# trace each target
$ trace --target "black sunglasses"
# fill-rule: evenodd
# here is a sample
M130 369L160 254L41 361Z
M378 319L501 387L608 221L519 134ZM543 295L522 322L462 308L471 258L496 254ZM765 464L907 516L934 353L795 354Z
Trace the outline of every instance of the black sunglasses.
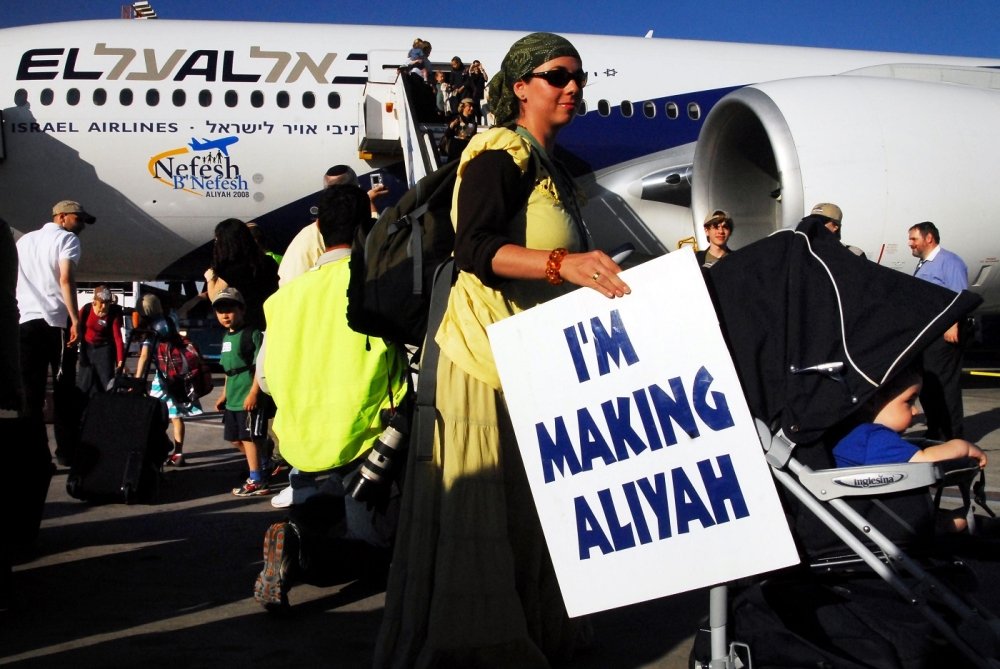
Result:
M578 87L582 88L586 86L588 79L587 71L579 70L571 72L564 68L556 68L551 70L538 72L531 72L523 78L526 81L536 77L544 80L550 85L557 88L563 88L567 86L570 81L575 81Z

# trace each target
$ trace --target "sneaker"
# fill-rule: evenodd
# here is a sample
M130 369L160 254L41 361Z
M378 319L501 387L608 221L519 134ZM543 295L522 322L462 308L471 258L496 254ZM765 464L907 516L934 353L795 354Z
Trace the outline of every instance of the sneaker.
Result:
M318 488L311 486L296 488L289 485L274 497L271 501L271 505L276 508L287 508L297 504L301 504L318 492Z
M254 590L254 599L270 612L281 613L287 612L289 608L288 593L291 586L290 579L294 556L298 553L298 537L293 526L287 522L271 524L265 535L263 554L264 561L262 569L256 580Z
M168 466L173 466L180 467L185 465L186 463L183 453L174 453L169 455L167 459L164 464Z
M290 467L287 462L279 457L280 458L270 458L270 459L265 471L269 471L272 477L277 477L281 472L288 471Z
M270 492L268 480L255 481L248 478L241 487L232 489L232 494L238 497L248 497L268 494Z

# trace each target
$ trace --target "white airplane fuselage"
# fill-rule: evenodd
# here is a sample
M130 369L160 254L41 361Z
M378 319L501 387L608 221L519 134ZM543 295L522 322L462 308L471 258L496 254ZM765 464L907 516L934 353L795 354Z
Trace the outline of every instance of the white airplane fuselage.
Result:
M99 219L84 232L80 278L107 280L197 278L205 268L215 225L227 217L258 221L280 247L307 221L326 168L339 162L352 166L365 184L376 171L398 197L414 174L406 156L358 150L366 138L400 136L399 110L370 114L377 85L390 86L415 36L433 43L432 63L480 60L491 75L520 33L458 29L310 24L115 20L42 25L0 30L0 108L3 114L0 214L19 235L42 226L54 202L77 198ZM1000 206L991 179L1000 150L997 60L570 34L590 76L580 116L560 134L560 143L589 200L584 213L599 247L609 248L629 238L651 254L672 249L684 238L704 240L700 223L707 210L726 208L737 220L732 245L737 248L801 218L816 201L833 201L845 210L843 241L861 247L872 260L910 272L916 264L905 243L909 225L933 219L942 230L942 245L961 254L970 268L970 281L992 309L1000 307L1000 280L993 269L1000 256L1000 238L978 232Z

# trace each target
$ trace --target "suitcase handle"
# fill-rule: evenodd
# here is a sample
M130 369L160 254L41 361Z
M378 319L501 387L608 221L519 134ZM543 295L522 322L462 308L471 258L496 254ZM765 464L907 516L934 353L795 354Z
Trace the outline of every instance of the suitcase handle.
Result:
M135 393L148 396L149 387L148 382L148 375L153 363L147 365L142 379L125 375L125 365L116 368L112 384L111 392L124 394ZM152 329L135 327L129 331L124 343L124 351L128 352L137 334L156 337L156 333Z

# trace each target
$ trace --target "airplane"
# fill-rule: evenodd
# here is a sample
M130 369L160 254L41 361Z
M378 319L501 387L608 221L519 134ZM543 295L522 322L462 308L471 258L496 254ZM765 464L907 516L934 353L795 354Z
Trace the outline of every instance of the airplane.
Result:
M0 160L0 214L20 235L44 224L54 201L77 198L100 219L84 233L81 280L198 279L209 264L213 226L229 216L258 222L280 249L308 220L327 167L341 162L354 168L365 187L380 177L395 197L438 164L434 141L443 128L416 113L415 90L398 71L415 36L431 42L443 70L453 56L480 61L491 75L520 32L412 27L160 20L154 21L86 21L0 29ZM836 202L844 211L843 242L861 248L871 260L910 273L916 266L905 241L910 224L931 219L942 229L942 245L960 254L969 267L971 288L985 297L984 310L1000 310L1000 236L984 232L1000 207L1000 190L994 184L1000 161L1000 60L666 39L566 34L579 50L589 77L577 119L559 134L562 156L587 196L583 214L599 248L611 249L628 240L651 256L693 241L705 244L701 221L714 209L726 209L736 221L731 245L737 248L799 221L816 202Z
M223 155L228 156L228 147L233 144L239 141L239 136L230 136L212 140L204 138L200 142L192 136L191 141L188 145L193 151L211 151L213 148L219 150Z

